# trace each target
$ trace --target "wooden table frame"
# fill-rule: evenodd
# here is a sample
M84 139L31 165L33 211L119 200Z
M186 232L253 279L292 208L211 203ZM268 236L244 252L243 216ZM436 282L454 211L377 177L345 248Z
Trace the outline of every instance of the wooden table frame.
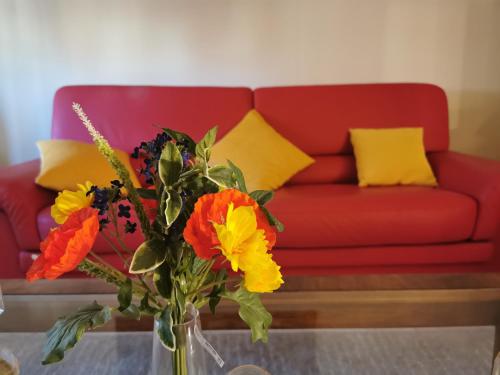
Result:
M367 328L461 326L477 326L492 325L496 327L494 357L500 351L500 273L470 273L466 274L401 274L365 275L305 276L288 277L283 288L277 293L263 295L262 300L273 315L273 328ZM46 305L45 300L61 301L65 296L68 308L75 309L90 293L94 297L115 302L114 287L97 280L85 279L64 279L53 281L41 281L30 284L23 280L0 280L6 300L11 301L12 309L7 306L7 322L0 324L0 331L37 331L47 329L48 322L52 322L63 312L33 313L18 324L26 310L35 309L36 302ZM243 324L237 316L237 307L230 303L221 303L215 316L206 311L202 311L202 321L205 329L244 328ZM104 329L119 330L150 330L152 326L151 320L132 321L115 317L114 323ZM38 314L44 318L34 319Z

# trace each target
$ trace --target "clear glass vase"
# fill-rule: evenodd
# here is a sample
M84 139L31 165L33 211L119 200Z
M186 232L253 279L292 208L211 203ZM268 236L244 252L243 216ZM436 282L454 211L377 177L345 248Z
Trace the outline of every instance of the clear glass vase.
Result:
M173 326L173 330L176 337L177 348L173 352L164 347L156 332L159 323L155 319L155 327L153 335L152 375L204 375L207 373L206 366L206 353L204 348L200 342L201 330L201 325L199 315L199 311L192 306L188 309L186 321L185 323Z

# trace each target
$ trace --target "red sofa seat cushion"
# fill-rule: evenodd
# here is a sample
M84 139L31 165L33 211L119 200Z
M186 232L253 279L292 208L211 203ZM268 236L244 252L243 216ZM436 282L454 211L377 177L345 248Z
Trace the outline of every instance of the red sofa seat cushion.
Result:
M274 200L269 203L269 208L285 225L285 231L278 236L277 248L312 248L335 247L432 244L462 241L471 237L477 217L477 205L475 200L465 195L441 189L421 187L384 187L360 188L356 185L326 184L324 185L305 185L287 186L277 191Z
M403 245L450 243L469 239L473 231L477 215L476 202L468 196L445 190L420 187L400 187L360 188L355 185L324 184L322 185L304 185L288 186L278 190L274 199L269 204L269 209L286 225L286 230L278 236L277 248L326 248L364 246ZM43 239L55 224L50 215L50 206L39 212L37 224L40 235ZM141 242L142 236L140 231L125 236L127 245L132 249L136 249ZM114 251L99 235L93 249L98 253L110 253Z

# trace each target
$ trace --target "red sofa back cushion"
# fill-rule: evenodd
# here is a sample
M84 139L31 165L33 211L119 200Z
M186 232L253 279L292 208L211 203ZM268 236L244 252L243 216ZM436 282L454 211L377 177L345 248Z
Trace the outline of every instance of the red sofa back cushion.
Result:
M91 141L86 130L72 110L72 102L80 103L94 125L110 142L112 146L130 152L142 141L151 139L161 130L153 126L153 124L178 130L188 133L196 140L200 139L207 130L215 125L219 125L219 138L223 135L242 119L245 114L253 107L253 92L247 88L197 87L115 86L67 86L58 90L55 96L52 129L52 139L71 139L83 141Z
M305 152L313 156L320 155L351 154L352 150L349 139L349 128L423 127L426 151L442 151L448 149L448 115L446 95L440 87L427 84L353 84L347 85L305 86L287 87L273 87L256 89L254 95L255 107L273 127Z
M265 117L274 128L307 153L316 159L316 163L292 178L289 184L334 183L352 183L356 181L355 165L348 131L350 127L365 127L369 128L419 126L424 128L426 151L440 151L448 149L448 113L445 93L437 86L426 84L356 84L343 85L280 87L259 88L253 92L248 88L196 87L116 86L66 86L57 91L54 102L52 137L56 139L72 139L90 142L90 138L71 108L72 101L80 103L96 127L110 142L113 146L129 152L142 141L150 139L161 130L152 125L165 126L191 134L197 141L212 126L219 125L219 139L241 120L246 113L254 107Z

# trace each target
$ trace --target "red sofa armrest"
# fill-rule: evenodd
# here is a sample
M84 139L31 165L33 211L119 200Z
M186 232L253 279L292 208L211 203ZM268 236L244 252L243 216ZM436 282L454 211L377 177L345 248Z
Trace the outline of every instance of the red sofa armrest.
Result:
M40 238L37 227L37 215L42 208L46 207L52 203L56 193L38 186L33 182L39 171L40 160L34 160L23 163L6 167L0 169L0 210L6 214L18 244L19 249L25 249L30 250L39 248Z
M429 160L435 172L440 187L446 189L462 193L473 197L478 203L478 216L475 229L472 236L473 240L493 240L498 234L497 232L500 227L500 161L490 160L455 152L448 151L429 154Z

